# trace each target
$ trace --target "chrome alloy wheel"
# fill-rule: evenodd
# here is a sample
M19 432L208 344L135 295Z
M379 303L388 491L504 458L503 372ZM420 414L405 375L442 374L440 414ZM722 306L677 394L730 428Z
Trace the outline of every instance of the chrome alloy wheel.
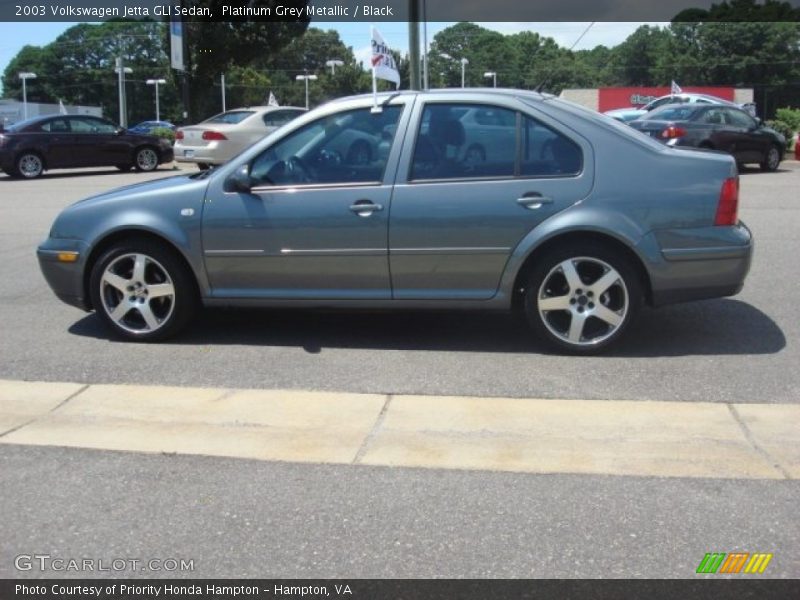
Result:
M24 154L18 161L17 165L20 175L26 178L37 178L43 171L43 163L41 158L35 154Z
M613 335L624 323L630 308L629 293L624 280L618 271L602 260L590 257L577 257L561 261L547 273L537 293L537 307L541 321L552 334L567 344L578 346L590 346L599 344Z
M149 333L156 331L169 321L175 308L175 286L167 271L159 262L144 254L123 254L113 260L106 268L100 280L100 297L105 311L116 326L134 335Z
M157 168L158 164L158 155L152 148L143 148L136 153L136 165L139 170L144 171L151 171Z

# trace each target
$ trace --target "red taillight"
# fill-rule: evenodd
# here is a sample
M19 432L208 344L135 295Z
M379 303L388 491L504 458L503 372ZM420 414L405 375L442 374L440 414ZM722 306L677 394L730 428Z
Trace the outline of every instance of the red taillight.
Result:
M734 226L738 221L738 211L739 181L738 177L733 177L725 180L722 185L719 201L714 221L714 225L719 226Z
M661 137L667 139L672 139L682 137L686 134L686 129L673 125L671 125L661 132Z
M177 130L175 134L175 139L178 140L183 140L184 138L184 132L181 130Z
M204 131L202 135L202 139L208 141L212 141L227 140L227 138L221 133L214 131Z

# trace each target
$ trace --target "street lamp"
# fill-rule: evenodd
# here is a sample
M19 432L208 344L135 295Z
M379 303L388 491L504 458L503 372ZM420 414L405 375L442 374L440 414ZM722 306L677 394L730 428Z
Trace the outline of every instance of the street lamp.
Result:
M331 68L331 75L335 75L335 68L338 66L343 66L344 62L340 60L329 60L325 62L325 65Z
M37 74L30 72L20 72L18 75L22 81L23 91L23 102L24 120L27 120L28 116L27 109L26 81L29 79L33 79L37 78Z
M125 83L125 74L134 72L130 67L123 67L122 59L117 57L115 70L118 75L119 110L119 116L120 126L124 128L127 126L127 113L126 106Z
M460 62L461 66L461 87L464 88L465 86L465 68L468 63L469 65L469 60L466 58L462 58L458 60L446 53L439 53L439 56L452 61Z
M489 78L491 77L493 81L493 87L496 88L497 86L497 73L493 71L483 73L485 78Z
M146 85L155 85L155 94L156 116L156 121L160 121L159 93L159 84L166 84L166 80L162 78L160 79L150 79L146 80Z
M305 82L305 108L308 109L309 107L309 81L313 81L317 80L317 75L310 75L306 74L304 75L297 75L296 78L297 81L304 80Z

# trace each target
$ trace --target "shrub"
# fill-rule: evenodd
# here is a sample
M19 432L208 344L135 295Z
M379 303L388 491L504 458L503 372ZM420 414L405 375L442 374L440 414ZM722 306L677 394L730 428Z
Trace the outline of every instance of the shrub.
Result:
M790 144L794 134L794 131L790 125L785 122L781 120L770 120L766 122L767 127L768 126L780 133L785 137L787 142L787 146Z
M794 133L800 131L800 109L787 108L778 109L776 112L776 120L786 123Z
M175 135L174 131L168 128L154 128L149 134L168 140L170 143L174 143L175 139Z

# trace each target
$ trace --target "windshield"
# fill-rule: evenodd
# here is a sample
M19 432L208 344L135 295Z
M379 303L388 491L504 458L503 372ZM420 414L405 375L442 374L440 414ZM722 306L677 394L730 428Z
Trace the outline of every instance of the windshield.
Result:
M653 111L640 118L640 120L653 121L681 121L690 120L697 107L681 105L668 105Z
M238 110L236 111L231 111L219 114L204 121L204 123L238 124L249 116L254 114L254 111Z

